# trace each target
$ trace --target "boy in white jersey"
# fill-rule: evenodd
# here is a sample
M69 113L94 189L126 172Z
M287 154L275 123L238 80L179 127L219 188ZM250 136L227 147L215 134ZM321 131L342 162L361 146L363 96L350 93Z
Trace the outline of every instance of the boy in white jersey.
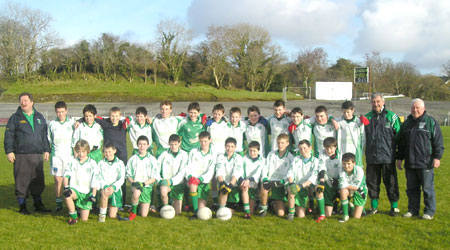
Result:
M362 156L364 152L365 138L364 120L369 121L363 115L359 119L354 116L354 104L350 101L346 101L342 103L342 110L343 114L342 118L339 122L339 128L337 136L338 140L338 147L340 152L345 153L349 152L355 154L356 158L356 164L363 167Z
M296 212L297 213L297 217L304 218L308 199L309 187L317 185L317 181L319 166L319 160L312 155L311 150L311 143L307 140L302 140L298 144L300 155L295 157L289 170L287 175L288 185L288 200L289 212L286 218L289 220L293 220ZM325 213L324 208L323 196L322 192L317 192L317 198L320 210L320 215L324 217Z
M62 191L63 177L65 169L68 165L73 156L72 147L72 137L74 129L74 122L67 117L67 104L63 101L58 101L55 105L55 110L57 118L49 123L48 128L48 138L51 148L51 156L50 161L51 173L54 177L55 184L56 206L55 212L61 211L63 199L62 196Z
M103 140L103 130L99 124L95 122L95 117L97 114L97 110L94 105L88 104L83 109L84 121L75 129L72 140L72 147L74 147L76 142L82 139L87 141L90 146L90 150L89 157L98 162L102 159L101 147Z
M97 187L99 182L98 175L98 167L95 161L89 157L88 158L90 147L86 140L81 140L76 143L74 148L77 158L72 160L68 167L65 169L64 176L64 191L65 201L69 212L70 218L68 222L69 225L75 225L78 221L78 217L76 209L77 206L80 210L81 221L88 221L89 213L92 207L92 202L95 202L95 196L97 192Z
M229 124L230 130L229 136L236 139L236 153L240 154L242 157L244 153L244 136L246 129L246 124L242 121L241 120L241 111L239 107L234 107L230 109L230 120Z
M149 145L152 145L153 141L152 140L152 129L151 125L147 122L148 117L147 110L145 107L138 107L136 110L135 114L135 118L131 117L128 118L129 122L127 129L133 148L133 155L137 153L138 153L137 140L139 136L143 135L147 137L149 141ZM149 149L149 153L153 153L150 146Z
M322 106L318 106L315 110L315 121L312 125L312 129L314 137L314 156L319 157L319 153L324 150L323 145L323 141L328 137L332 137L336 138L337 134L336 129L328 115L326 107Z
M301 140L307 140L311 143L313 142L312 127L310 123L309 119L304 119L304 115L302 109L298 107L291 110L291 117L292 121L288 128L289 132L291 145L290 149L291 153L296 154L298 153L298 145Z
M105 144L103 149L105 158L98 163L99 169L99 176L100 182L99 189L101 189L101 195L99 211L99 222L105 222L108 206L109 202L109 218L116 218L118 209L120 206L121 208L123 204L122 195L122 190L121 188L125 180L125 166L123 162L115 155L117 151L113 143L109 142Z
M337 140L333 137L328 137L323 141L324 147L324 151L322 151L319 157L319 183L321 187L322 185L324 190L325 208L325 214L328 218L332 215L334 202L335 202L336 198L339 198L339 190L338 181L339 175L341 168L341 156L337 149Z
M140 215L143 217L147 217L149 210L152 196L153 184L160 179L160 172L158 167L157 160L147 151L149 146L149 139L145 136L140 136L137 141L138 147L138 153L130 157L127 163L126 170L126 176L132 187L132 207L129 216L129 221L134 220L137 214L137 209L140 204Z
M225 142L225 154L218 155L216 166L216 177L219 184L220 197L219 198L219 207L225 207L227 203L231 203L236 204L239 202L239 190L237 187L237 182L242 175L243 161L243 157L235 152L236 148L236 139L232 137L228 137Z
M189 156L188 165L186 171L186 179L188 182L189 190L190 204L192 205L194 214L190 219L197 219L196 214L199 208L206 207L207 200L209 195L210 188L209 183L213 177L216 160L216 155L212 151L210 146L211 140L210 134L206 131L204 131L199 134L200 147L190 151Z
M241 191L242 201L245 214L244 217L246 219L251 219L251 215L254 211L255 206L255 202L258 197L258 191L257 187L261 177L261 171L265 164L265 160L259 153L260 149L260 145L257 141L253 141L248 144L248 151L247 155L243 158L243 172L242 176L239 181L239 187Z
M174 134L169 137L169 150L163 152L158 159L158 163L161 174L159 184L162 203L163 206L169 204L169 196L173 201L172 205L175 209L176 214L181 214L182 204L184 193L184 180L186 168L188 161L188 155L185 151L180 148L181 144L181 140L180 136Z
M260 113L260 109L256 106L252 105L247 109L247 113L248 117L246 130L245 133L245 137L247 142L257 141L260 145L260 153L264 158L270 151L270 147L268 137L268 125L267 121Z
M277 141L278 135L283 134L288 134L288 128L291 122L291 118L285 114L286 111L285 102L281 100L276 100L273 106L274 111L274 115L270 116L271 117L267 118L269 127L269 134L271 134L271 151L276 150L278 149L277 145Z
M178 129L179 131L181 117L176 117L171 115L172 113L172 103L168 100L160 102L160 112L152 121L153 137L154 143L155 141L157 147L155 156L158 158L160 154L169 148L169 137L173 134L178 134Z
M271 198L274 202L273 209L279 217L283 217L285 213L285 202L287 201L285 189L285 185L288 171L294 158L291 153L287 150L289 145L289 136L286 134L280 134L277 139L278 149L269 153L266 160L266 164L262 170L262 187L260 191L261 201L261 209L259 213L263 218L267 213L267 207L269 190L273 192Z
M362 167L355 164L355 155L351 153L345 153L342 157L342 169L339 176L339 182L341 205L342 203L343 218L338 221L341 222L345 222L349 220L349 214L348 209L349 199L353 196L353 202L355 206L353 217L356 218L360 218L362 214L367 198L367 189L364 172Z

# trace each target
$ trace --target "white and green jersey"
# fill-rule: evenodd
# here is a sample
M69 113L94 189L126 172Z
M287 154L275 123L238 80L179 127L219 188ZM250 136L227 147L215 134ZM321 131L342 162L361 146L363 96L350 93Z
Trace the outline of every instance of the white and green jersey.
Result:
M338 148L340 152L345 153L349 152L355 154L356 158L356 164L362 166L362 156L364 152L365 139L364 124L362 124L359 118L353 117L353 119L348 121L343 118L339 121L339 129L337 135Z
M237 181L243 174L243 160L242 156L236 153L235 152L229 160L227 154L222 154L218 155L217 161L216 164L216 178L220 176L221 176L226 183L230 183L232 177L235 177Z
M123 162L119 158L115 156L114 160L110 162L105 157L98 163L100 183L99 184L98 189L102 189L106 186L112 186L115 191L118 191L122 186L125 180L125 166Z
M188 165L186 171L186 179L190 176L203 179L203 183L209 183L214 175L217 155L211 149L205 154L202 153L201 148L196 148L190 151L189 156Z
M68 167L65 169L64 176L69 179L69 186L74 189L81 193L86 194L90 193L92 188L98 188L100 180L99 175L98 165L94 160L89 157L86 161L82 163L77 159L73 158Z
M367 189L366 184L364 172L363 168L357 165L355 165L352 172L349 174L342 169L339 175L339 185L340 189L346 188L350 186L354 186L358 188Z
M268 133L267 129L263 124L258 122L254 125L251 124L249 120L247 121L246 122L246 126L245 137L248 144L253 141L257 141L260 145L260 154L265 157L267 153L270 152L269 148L268 137Z
M269 153L266 159L266 164L262 170L262 180L276 181L285 180L287 179L287 173L291 165L294 158L292 154L288 151L282 156L279 155L279 151L276 150Z
M136 181L140 182L144 182L152 178L156 179L157 182L160 178L160 172L156 158L147 151L146 156L142 157L138 154L136 154L130 157L127 163L126 170L126 176Z
M238 124L235 128L231 123L230 121L229 126L229 137L235 138L237 142L236 147L236 152L238 152L239 153L244 151L244 135L246 131L246 126L245 122L241 121L240 120Z
M173 134L177 134L180 127L180 122L181 118L173 116L171 116L167 118L163 118L159 115L158 115L153 118L152 124L153 134L153 139L156 144L158 149L165 148L163 149L168 149L169 147L169 137Z
M301 123L297 125L296 126L295 130L290 133L290 140L292 151L296 152L299 150L298 147L299 142L303 140L307 140L312 144L313 141L312 126L309 119L303 119Z
M94 122L91 127L87 123L83 122L79 124L78 128L74 130L72 141L72 147L74 147L77 142L82 139L87 141L89 144L91 152L95 146L98 149L100 149L102 145L103 139L103 130L99 123Z
M269 126L269 132L271 135L271 150L277 150L278 148L277 141L277 137L281 134L289 134L288 129L289 126L291 122L291 118L285 115L284 115L280 118L275 117L275 115L273 115L267 118Z
M127 131L128 131L131 143L132 143L133 149L137 149L137 139L141 136L145 136L147 137L149 141L149 145L152 145L153 141L152 140L152 129L150 124L146 123L144 125L140 125L133 117L129 117L130 121L129 126L128 124Z
M313 123L312 129L314 137L314 154L317 158L318 157L320 152L324 151L323 142L327 137L332 137L336 138L337 137L337 133L330 119L326 124L321 125L317 123Z
M170 179L173 185L181 184L185 176L185 173L188 162L188 155L186 151L179 149L179 151L175 154L169 149L165 151L159 156L158 161L160 172L161 179Z
M295 157L287 174L288 179L290 176L295 184L301 185L307 181L311 181L312 185L316 185L318 176L319 168L319 161L316 157L312 156L308 159L306 159L301 155Z
M218 122L212 121L212 122L209 126L207 122L207 131L210 133L211 137L211 147L214 153L217 154L221 154L225 153L225 143L226 139L230 136L230 127L228 123L223 119L222 119Z
M265 165L265 159L260 155L255 159L251 159L247 154L243 159L243 176L241 176L245 179L249 179L251 180L250 185L251 188L257 188L257 186L261 178L261 174L262 170Z
M320 154L319 159L319 171L324 170L325 170L326 174L325 175L325 179L330 187L333 185L332 180L338 180L341 169L341 157L340 153L336 151L336 154L334 158L330 158L323 150Z
M57 118L48 124L48 138L51 148L51 156L72 156L72 140L74 129L74 122L70 119L67 116L65 122L60 122Z

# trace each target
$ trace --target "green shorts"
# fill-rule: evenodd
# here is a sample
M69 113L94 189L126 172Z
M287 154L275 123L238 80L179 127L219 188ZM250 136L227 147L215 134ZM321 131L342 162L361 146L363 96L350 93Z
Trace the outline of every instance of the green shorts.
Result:
M232 203L239 203L240 199L240 195L239 190L237 187L233 187L231 191L228 195L227 200L227 202Z
M367 199L368 194L367 189L368 188L364 188L363 191L365 194L365 199L363 199L360 193L355 191L353 195L353 202L355 206L360 206L364 207Z
M259 194L258 189L253 188L249 188L248 191L249 199L251 200L255 200L253 201L259 200Z
M198 199L207 200L210 192L210 186L208 182L208 184L202 183L198 185L197 191L198 195Z
M301 207L306 208L306 206L308 202L308 190L307 188L303 188L296 194L295 199L295 205Z
M147 187L144 187L139 198L139 203L146 203L150 204L151 202L153 191L153 185L151 185Z
M91 193L86 194L78 192L76 189L72 188L70 189L76 194L77 198L74 202L75 202L75 206L83 210L91 210L92 208L92 202L88 201L88 199L91 195Z
M120 187L119 190L118 190L112 194L109 198L109 202L110 206L115 207L122 207L123 205L122 191Z
M96 161L98 163L101 159L102 161L103 156L102 153L103 152L99 149L92 151L89 153L89 157Z
M176 200L183 200L184 194L184 183L180 183L180 184L172 186L169 195L170 198Z
M273 200L277 200L287 202L287 198L285 188L283 187L280 187L276 188L272 188L271 191L271 199Z
M333 206L333 202L334 202L336 198L339 198L339 190L338 188L330 187L326 181L325 183L324 198L325 202L325 206Z

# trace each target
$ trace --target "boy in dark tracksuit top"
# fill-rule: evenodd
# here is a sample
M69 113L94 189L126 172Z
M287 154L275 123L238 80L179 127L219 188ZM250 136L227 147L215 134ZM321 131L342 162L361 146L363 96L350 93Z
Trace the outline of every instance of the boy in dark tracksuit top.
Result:
M388 198L391 204L391 209L389 213L392 216L397 216L399 212L398 206L399 192L397 174L395 163L396 140L400 129L400 121L397 115L391 111L387 110L384 105L384 99L380 93L374 93L371 98L372 111L364 116L369 120L369 124L365 126L366 142L366 151L365 151L367 167L366 172L366 182L369 192L369 196L371 200L372 209L367 214L376 214L378 211L378 202L380 189L381 177L386 188Z
M411 113L401 128L399 135L397 158L397 167L401 169L402 160L405 160L405 173L407 182L408 210L404 217L419 216L421 193L421 186L424 194L424 203L425 205L423 219L432 219L436 209L436 201L434 187L434 168L438 168L444 151L443 138L438 122L433 118L426 114L424 102L419 99L414 99L412 103Z

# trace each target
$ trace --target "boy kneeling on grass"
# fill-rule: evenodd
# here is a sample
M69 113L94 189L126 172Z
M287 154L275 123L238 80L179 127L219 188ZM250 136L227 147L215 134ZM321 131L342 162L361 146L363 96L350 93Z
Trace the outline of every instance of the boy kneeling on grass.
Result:
M111 143L109 142L105 144L103 149L105 158L99 162L99 174L101 193L100 207L99 222L105 222L106 215L108 207L108 201L109 203L109 218L116 218L118 209L120 207L122 207L123 203L122 190L121 188L124 182L125 178L125 168L124 164L116 155L116 147Z
M76 159L73 159L70 163L64 174L64 194L67 207L69 211L70 218L68 222L69 225L75 225L78 221L78 215L75 206L80 209L81 220L86 221L88 220L89 214L92 207L92 203L96 201L95 196L97 192L98 178L98 167L96 162L88 156L90 149L88 142L84 140L80 140L75 145L74 150L76 155Z
M286 219L292 221L296 212L298 217L304 218L308 199L309 187L317 184L319 168L319 160L312 155L310 142L307 140L301 140L298 144L300 155L295 157L289 170L287 175L288 183L288 200L289 212ZM319 205L320 212L320 216L317 221L318 223L325 218L323 191L323 185L317 185L316 197Z
M132 208L129 217L129 221L134 220L137 215L137 208L140 203L140 215L143 217L147 217L150 207L153 189L153 185L152 184L159 180L159 176L160 172L158 167L157 160L147 150L149 146L149 139L145 136L139 136L137 141L138 153L134 155L128 160L126 168L126 175L132 187Z
M339 178L340 196L342 207L343 214L343 218L338 221L343 223L349 220L349 214L348 210L349 204L349 199L353 197L353 202L355 206L353 217L356 218L360 218L362 214L365 203L367 199L367 188L365 180L364 172L362 167L355 164L355 155L352 153L345 153L342 157L342 170L340 173Z

